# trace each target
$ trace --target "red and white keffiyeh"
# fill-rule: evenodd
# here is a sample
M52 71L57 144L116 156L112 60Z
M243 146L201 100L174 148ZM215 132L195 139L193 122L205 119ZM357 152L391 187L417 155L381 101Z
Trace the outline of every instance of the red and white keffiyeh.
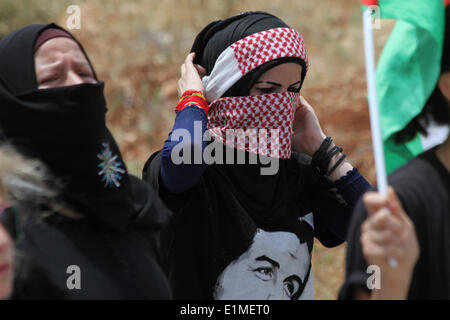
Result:
M224 144L231 148L235 148L269 157L284 158L290 158L291 154L291 147L292 125L295 111L299 105L299 93L291 92L269 94L252 96L236 97L228 97L217 99L211 104L208 116L208 125L210 133L215 140Z
M299 93L288 92L253 96L219 98L245 75L259 66L269 61L286 57L297 57L304 61L307 69L308 60L302 36L295 30L288 28L276 28L253 34L234 43L222 52L210 74L202 79L205 89L207 100L211 102L208 117L208 128L215 140L223 143L230 147L244 150L265 156L281 158L289 158L291 154L291 145L292 125L296 109L299 105Z
M202 79L206 94L207 101L211 102L219 98L240 79L249 72L261 65L269 61L281 58L290 57L294 57L299 58L304 61L306 65L306 70L308 67L308 60L303 38L297 31L289 28L275 28L250 35L234 43L222 52L218 58L211 73Z

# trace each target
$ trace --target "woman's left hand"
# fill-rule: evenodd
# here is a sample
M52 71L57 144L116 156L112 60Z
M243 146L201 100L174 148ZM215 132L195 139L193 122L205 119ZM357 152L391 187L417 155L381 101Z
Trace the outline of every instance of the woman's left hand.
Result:
M294 151L307 154L311 156L318 150L321 144L326 137L322 130L316 114L310 104L300 95L299 106L296 110L293 124L292 147Z

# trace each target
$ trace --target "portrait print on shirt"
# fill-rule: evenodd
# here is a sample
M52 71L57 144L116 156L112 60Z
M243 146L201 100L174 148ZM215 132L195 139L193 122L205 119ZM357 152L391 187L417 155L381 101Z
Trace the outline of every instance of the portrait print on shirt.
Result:
M288 300L313 299L313 281L310 258L310 253L306 242L293 233L284 231L268 232L258 228L249 249L228 265L218 278L214 292L214 298L218 300L239 300L243 299L260 300Z

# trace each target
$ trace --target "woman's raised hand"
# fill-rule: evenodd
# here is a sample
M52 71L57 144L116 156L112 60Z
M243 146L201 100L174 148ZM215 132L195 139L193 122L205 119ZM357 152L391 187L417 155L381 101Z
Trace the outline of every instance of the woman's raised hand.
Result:
M185 60L184 64L181 65L181 76L178 82L178 92L179 98L186 90L196 90L204 92L204 88L201 78L206 74L206 70L202 66L194 64L193 61L195 57L195 53L193 52L188 54Z
M317 117L313 109L306 100L300 95L299 107L296 110L293 125L292 148L294 151L307 154L311 156L318 150L321 144L326 137L322 130Z

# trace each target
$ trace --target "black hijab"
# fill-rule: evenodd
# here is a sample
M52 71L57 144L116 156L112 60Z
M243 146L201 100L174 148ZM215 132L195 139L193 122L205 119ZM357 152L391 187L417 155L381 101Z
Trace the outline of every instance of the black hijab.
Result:
M295 197L298 191L299 175L297 168L290 159L279 159L279 172L274 175L260 175L261 164L228 164L217 167L223 170L233 186L232 191L255 221L261 225L272 225L277 221L284 218L289 213L286 206L289 200ZM224 50L235 42L252 34L275 28L284 28L289 26L278 18L265 12L245 12L223 20L215 21L206 26L197 36L190 52L196 52L196 58L194 63L202 65L206 70L206 74L210 74L217 59ZM249 95L250 90L256 80L266 71L282 63L295 62L303 66L301 77L302 84L306 73L306 63L299 58L287 57L270 61L249 72L230 88L223 96L242 96ZM246 152L246 160L250 157Z
M53 23L45 25L30 25L14 32L0 40L0 128L5 139L28 157L39 159L46 165L53 176L63 183L60 200L82 214L110 227L117 229L125 227L139 214L135 207L131 188L143 189L135 185L136 181L128 176L126 168L117 145L106 125L105 116L107 109L103 92L104 86L102 82L38 90L34 62L34 44L39 35L48 28L63 29ZM106 173L99 173L105 166L109 169ZM82 46L78 43L85 56L89 60Z

